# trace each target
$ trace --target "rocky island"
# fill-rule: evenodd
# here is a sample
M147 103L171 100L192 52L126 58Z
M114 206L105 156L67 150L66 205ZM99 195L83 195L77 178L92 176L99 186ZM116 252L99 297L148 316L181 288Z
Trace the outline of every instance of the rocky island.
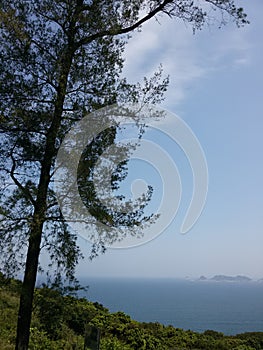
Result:
M252 281L252 279L246 276L242 275L233 276L223 275L216 275L210 278L206 278L205 276L199 276L201 277L197 280L200 281L208 281L225 282L248 282Z

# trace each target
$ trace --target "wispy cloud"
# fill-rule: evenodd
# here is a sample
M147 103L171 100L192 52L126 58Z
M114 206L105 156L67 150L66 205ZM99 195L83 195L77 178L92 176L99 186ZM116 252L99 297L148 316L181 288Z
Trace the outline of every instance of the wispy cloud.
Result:
M151 75L157 68L161 62L164 68L164 74L170 75L170 86L167 95L167 104L175 106L184 100L187 96L189 90L198 83L201 79L215 71L227 68L231 69L249 64L250 62L251 40L250 28L238 29L233 26L226 27L221 30L214 28L209 31L205 29L200 33L193 35L190 27L178 22L163 17L161 24L153 20L144 26L142 32L135 33L128 45L125 52L126 63L124 73L127 78L132 81L140 81L144 75Z
M206 72L198 62L193 43L191 29L180 26L176 23L167 20L161 25L154 21L148 23L140 33L136 33L128 45L125 53L126 63L124 74L133 81L140 80L146 75L152 75L161 62L163 65L165 75L169 75L171 83L168 93L175 103L180 102L185 96L185 92L189 83L193 80L201 77Z

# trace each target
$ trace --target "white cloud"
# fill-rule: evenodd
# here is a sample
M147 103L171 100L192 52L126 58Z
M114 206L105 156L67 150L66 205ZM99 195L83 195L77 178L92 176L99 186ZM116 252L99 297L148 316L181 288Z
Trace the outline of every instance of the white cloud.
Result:
M247 57L242 57L244 58L238 58L234 61L234 65L237 67L241 66L245 66L249 65L250 61L251 60Z
M215 28L209 31L205 28L200 32L193 36L190 26L187 27L180 22L163 17L160 25L159 23L153 20L145 24L141 32L135 33L127 46L125 53L126 62L124 71L124 75L132 82L139 81L145 76L150 76L162 62L165 75L169 74L170 78L170 84L168 92L166 96L166 105L171 106L177 105L185 99L189 90L199 84L201 79L210 74L221 69L239 67L250 63L251 39L250 28L245 28L239 29L231 25L219 30Z
M140 81L143 76L152 75L161 62L163 65L165 75L169 74L171 82L168 94L175 104L179 102L185 97L185 92L189 83L195 79L200 78L205 72L203 68L198 63L196 58L191 29L178 24L166 19L164 23L160 26L156 21L152 21L144 26L143 31L135 34L129 43L125 52L126 62L124 73L131 81Z

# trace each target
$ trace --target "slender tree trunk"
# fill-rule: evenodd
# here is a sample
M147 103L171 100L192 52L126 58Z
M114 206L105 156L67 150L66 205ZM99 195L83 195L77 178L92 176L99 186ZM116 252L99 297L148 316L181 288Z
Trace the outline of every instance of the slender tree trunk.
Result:
M36 212L34 223L32 225L32 229L28 249L25 271L20 298L20 304L18 318L17 328L16 349L19 350L27 350L29 341L31 319L33 299L35 285L37 273L38 262L40 250L40 246L43 226L43 220L38 220L37 218L38 216Z
M38 193L35 205L31 228L24 276L20 298L20 302L17 325L16 350L27 350L29 342L31 318L32 316L33 298L37 274L41 243L43 227L45 221L48 189L50 181L50 174L55 155L56 155L56 142L59 129L61 125L61 119L63 112L63 107L66 93L68 77L74 53L74 48L69 45L60 64L61 70L54 113L52 123L47 134L45 152L41 167L41 171L38 189Z

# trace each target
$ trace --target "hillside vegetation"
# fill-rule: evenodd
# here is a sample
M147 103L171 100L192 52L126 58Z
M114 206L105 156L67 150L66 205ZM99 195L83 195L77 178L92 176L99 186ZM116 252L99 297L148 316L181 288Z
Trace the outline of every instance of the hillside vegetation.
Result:
M36 290L34 302L34 309L31 327L30 350L83 350L85 329L86 325L93 325L101 329L101 350L173 350L193 349L222 350L226 349L237 350L258 350L263 349L263 332L246 333L234 336L226 336L222 333L208 330L201 334L191 331L186 331L170 326L165 326L158 323L143 323L133 320L123 312L111 313L100 304L91 302L83 298L80 299L69 295L64 295L61 291L43 287ZM19 293L21 282L13 279L7 279L0 274L0 350L14 350L15 340L17 315L19 302Z

